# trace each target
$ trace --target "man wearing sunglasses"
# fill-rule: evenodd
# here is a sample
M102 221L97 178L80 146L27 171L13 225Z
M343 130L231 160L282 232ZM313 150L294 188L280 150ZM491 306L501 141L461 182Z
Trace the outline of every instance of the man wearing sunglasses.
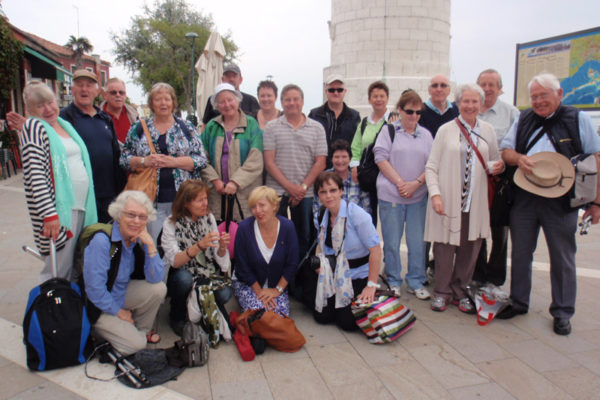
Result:
M439 74L432 77L430 83L428 90L430 97L425 103L419 124L429 130L434 138L440 126L459 116L458 108L456 104L447 100L450 93L450 86L448 78L445 75Z
M328 154L326 162L326 168L332 168L332 153L331 146L334 141L340 139L346 140L348 143L352 143L356 129L360 121L360 116L357 111L347 106L344 102L344 98L346 91L342 77L338 75L331 75L326 79L325 86L325 93L327 100L322 106L312 109L307 117L317 120L325 129L328 149Z
M100 108L107 113L112 118L118 141L121 146L124 144L127 134L132 124L138 120L138 113L135 107L126 103L127 94L125 84L120 78L112 78L107 81L102 94L104 101L100 104Z

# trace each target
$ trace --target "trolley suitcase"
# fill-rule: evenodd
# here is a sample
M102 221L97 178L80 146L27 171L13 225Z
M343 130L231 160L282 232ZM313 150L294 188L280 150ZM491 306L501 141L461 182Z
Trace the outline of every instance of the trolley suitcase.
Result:
M77 284L61 278L57 278L56 257L55 244L51 241L52 278L33 288L30 292L23 323L23 340L26 347L28 369L40 371L48 370L81 364L85 362L87 357L91 353L90 336L90 326L80 289ZM34 250L24 248L24 250L35 254Z

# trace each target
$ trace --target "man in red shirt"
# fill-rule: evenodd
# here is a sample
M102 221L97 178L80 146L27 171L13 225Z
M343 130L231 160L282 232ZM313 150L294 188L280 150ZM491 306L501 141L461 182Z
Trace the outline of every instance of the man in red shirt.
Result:
M118 78L112 78L107 81L105 89L102 94L105 101L100 104L100 108L111 116L119 143L123 145L130 127L138 120L138 114L136 109L131 105L126 103L126 90L124 82Z

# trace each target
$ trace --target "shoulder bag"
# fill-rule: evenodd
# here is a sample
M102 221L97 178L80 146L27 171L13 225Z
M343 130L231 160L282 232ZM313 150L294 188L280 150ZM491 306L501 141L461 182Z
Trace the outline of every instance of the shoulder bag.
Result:
M127 183L124 190L136 190L144 192L153 203L155 201L157 192L157 169L150 167L145 168L141 168L130 172L128 178ZM156 154L156 152L145 120L140 118L140 123L143 129L151 154Z

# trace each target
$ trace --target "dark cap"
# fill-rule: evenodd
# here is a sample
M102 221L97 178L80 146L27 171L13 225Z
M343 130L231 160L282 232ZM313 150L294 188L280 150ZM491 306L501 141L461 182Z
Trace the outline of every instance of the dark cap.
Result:
M229 64L225 66L223 70L223 74L225 74L227 72L233 72L241 76L241 71L239 67L235 64Z

